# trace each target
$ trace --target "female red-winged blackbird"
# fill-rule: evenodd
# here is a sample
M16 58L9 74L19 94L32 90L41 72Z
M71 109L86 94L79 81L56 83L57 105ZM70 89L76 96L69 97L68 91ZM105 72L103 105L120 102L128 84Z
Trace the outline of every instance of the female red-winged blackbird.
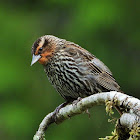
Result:
M33 44L32 49L32 53L33 57L32 60L31 65L38 61L44 66L44 69L47 75L49 80L55 88L60 94L67 102L72 101L78 98L79 97L85 97L96 93L108 91L120 91L120 87L117 83L113 77L111 72L106 65L97 58L92 54L78 45L72 42L50 35L46 35L41 37Z

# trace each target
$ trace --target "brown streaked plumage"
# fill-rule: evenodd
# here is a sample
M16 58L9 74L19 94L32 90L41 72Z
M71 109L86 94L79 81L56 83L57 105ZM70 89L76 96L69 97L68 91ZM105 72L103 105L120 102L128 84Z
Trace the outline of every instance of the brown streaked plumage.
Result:
M70 101L78 98L79 97L85 97L99 92L112 91L120 91L120 87L117 83L113 77L111 72L106 65L97 58L92 54L78 45L72 42L50 35L46 35L41 37L33 44L32 49L32 53L33 57L31 65L38 61L42 64L50 82L51 82L54 87L66 101Z

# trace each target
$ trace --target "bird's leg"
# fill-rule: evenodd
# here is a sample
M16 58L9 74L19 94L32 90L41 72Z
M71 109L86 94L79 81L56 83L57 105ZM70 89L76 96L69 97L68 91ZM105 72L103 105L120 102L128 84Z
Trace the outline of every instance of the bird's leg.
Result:
M60 109L64 107L71 102L67 101L61 104L57 107L56 108L54 112L54 119L56 123L57 118L57 114L58 114Z
M69 102L65 102L61 104L57 107L56 107L55 111L57 115L59 111L59 110L67 105Z

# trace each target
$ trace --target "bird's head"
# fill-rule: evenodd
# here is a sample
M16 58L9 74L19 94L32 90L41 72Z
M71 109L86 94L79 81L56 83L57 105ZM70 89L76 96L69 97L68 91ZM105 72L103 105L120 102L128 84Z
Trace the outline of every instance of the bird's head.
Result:
M44 65L46 65L53 56L56 50L57 50L61 47L65 45L64 44L66 40L62 39L59 38L51 35L46 35L44 36L43 36L37 39L34 43L32 47L31 54L32 52L32 59L31 66L38 61L40 61L38 62Z

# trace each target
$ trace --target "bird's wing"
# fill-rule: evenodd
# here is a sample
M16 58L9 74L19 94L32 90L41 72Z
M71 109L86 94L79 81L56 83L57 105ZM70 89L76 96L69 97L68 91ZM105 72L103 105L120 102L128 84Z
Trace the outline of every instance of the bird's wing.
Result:
M88 62L88 66L89 64L91 68L93 73L95 74L92 76L96 77L94 78L97 82L99 84L105 88L109 90L113 90L118 91L120 90L120 87L116 81L113 77L112 74L108 73L109 72L105 70L104 67L100 67L97 65L93 63Z
M80 69L81 67L83 71L85 71L86 74L89 74L91 79L94 79L92 80L97 82L96 83L100 85L106 89L111 90L119 91L120 90L120 86L117 83L108 67L101 61L93 55L86 50L80 47L75 47L73 50L72 47L69 51L69 53L73 54L73 57L77 63L77 65ZM76 53L71 53L71 52L75 52Z
M87 61L87 65L91 68L93 75L94 77L95 75L95 82L96 80L98 84L109 90L113 90L118 91L120 90L120 87L116 81L113 77L112 73L109 69L104 63L94 56L91 60Z

